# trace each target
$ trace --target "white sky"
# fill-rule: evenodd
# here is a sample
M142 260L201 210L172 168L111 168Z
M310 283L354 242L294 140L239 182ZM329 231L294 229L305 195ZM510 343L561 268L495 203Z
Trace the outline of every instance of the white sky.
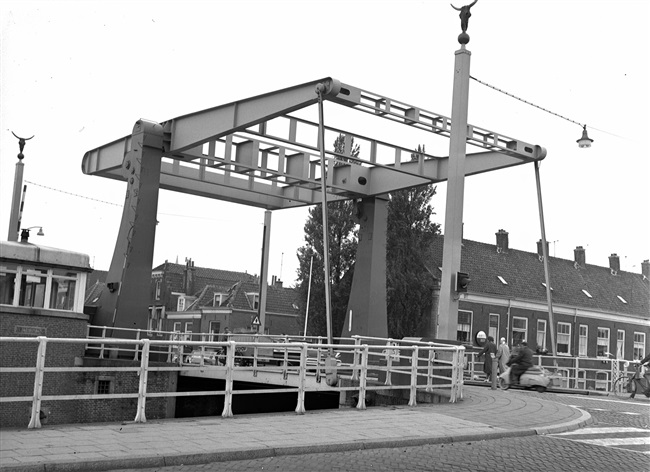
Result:
M25 147L25 179L28 184L21 227L44 226L45 237L32 236L31 242L88 253L95 268L108 270L121 217L121 207L92 200L122 204L126 184L81 173L83 153L128 134L138 118L159 121L328 76L340 81L450 117L454 54L461 23L448 1L168 1L1 2L0 175L0 237L6 240L18 144L11 131L22 137L36 136ZM586 248L587 263L607 266L609 254L618 253L623 271L641 272L640 262L650 257L650 168L647 142L649 131L650 2L613 0L477 1L469 25L472 75L537 105L588 126L593 148L578 149L581 127L471 81L469 103L469 123L546 148L548 155L540 167L546 229L551 255L573 260L573 250L578 244ZM260 209L161 191L154 263L192 258L198 266L259 273L263 215ZM540 231L533 165L527 165L468 178L465 185L464 237L493 244L498 229L509 231L511 248L535 252ZM303 244L306 208L273 212L269 277L276 274L291 286L297 269L296 249ZM441 184L433 201L436 222L444 223L446 186ZM82 198L40 187L46 186L89 198Z

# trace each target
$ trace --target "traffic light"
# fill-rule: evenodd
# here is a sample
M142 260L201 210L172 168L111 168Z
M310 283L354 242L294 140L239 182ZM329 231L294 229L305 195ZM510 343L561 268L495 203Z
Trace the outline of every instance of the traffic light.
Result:
M467 292L467 289L469 284L471 280L468 273L461 272L457 272L456 279L456 291L459 292Z

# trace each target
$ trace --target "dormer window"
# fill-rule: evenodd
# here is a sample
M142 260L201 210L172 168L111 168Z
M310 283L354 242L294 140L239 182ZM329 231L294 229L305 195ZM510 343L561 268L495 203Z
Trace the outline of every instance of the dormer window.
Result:
M177 303L177 311L184 311L185 307L185 299L183 296L179 296Z
M619 295L617 295L617 297L622 303L627 304L627 301L624 299Z
M227 298L227 294L223 293L214 293L213 306L217 307L221 305Z
M592 298L593 298L592 296L587 290L583 289L582 290L582 291L587 297L591 299Z
M247 296L250 304L253 309L256 310L259 308L259 294L257 293L246 293Z

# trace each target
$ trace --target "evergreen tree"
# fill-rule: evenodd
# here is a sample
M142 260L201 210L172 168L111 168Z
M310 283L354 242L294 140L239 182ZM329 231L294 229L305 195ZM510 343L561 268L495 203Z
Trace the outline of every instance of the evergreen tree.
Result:
M407 336L423 336L427 331L433 303L434 278L425 265L433 236L440 233L440 225L432 222L433 209L430 205L431 198L436 194L436 188L432 183L399 191L389 194L387 244L387 296L388 330L389 336L397 339ZM425 151L424 146L418 148L411 156L412 160L417 160Z
M350 200L328 202L328 211L331 295L332 329L333 336L340 335L345 317L351 286L357 243L357 224L354 217L354 202ZM309 314L307 331L308 335L326 335L325 298L322 219L322 205L316 205L309 210L309 215L304 227L306 245L298 249L299 266L298 271L298 288L300 295L302 316L300 317L301 333L304 328L304 316L308 293L310 261L313 253L313 261L309 307ZM334 152L344 154L345 135L339 135L334 142ZM359 154L360 149L352 138L350 155L356 158ZM338 162L334 165L343 165L347 159L337 156ZM355 165L354 161L349 161L349 165Z

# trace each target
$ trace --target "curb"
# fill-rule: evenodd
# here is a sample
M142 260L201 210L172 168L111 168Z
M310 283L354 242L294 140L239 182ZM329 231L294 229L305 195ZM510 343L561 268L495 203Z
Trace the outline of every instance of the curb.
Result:
M304 446L292 446L243 450L227 450L209 453L187 454L164 456L137 456L125 458L105 459L73 462L67 461L5 466L0 466L1 472L71 472L100 471L115 469L136 468L149 468L188 465L196 465L217 462L224 462L238 460L251 460L279 456L287 456L317 453L347 452L351 451L403 447L409 447L490 440L543 434L534 429L498 431L486 434L470 434L454 436L440 436L385 439L324 444ZM578 421L573 421L573 430L579 427Z
M545 427L537 428L535 430L537 435L554 434L575 430L593 423L593 419L589 413L578 408L573 407L581 413L581 418L564 423Z

